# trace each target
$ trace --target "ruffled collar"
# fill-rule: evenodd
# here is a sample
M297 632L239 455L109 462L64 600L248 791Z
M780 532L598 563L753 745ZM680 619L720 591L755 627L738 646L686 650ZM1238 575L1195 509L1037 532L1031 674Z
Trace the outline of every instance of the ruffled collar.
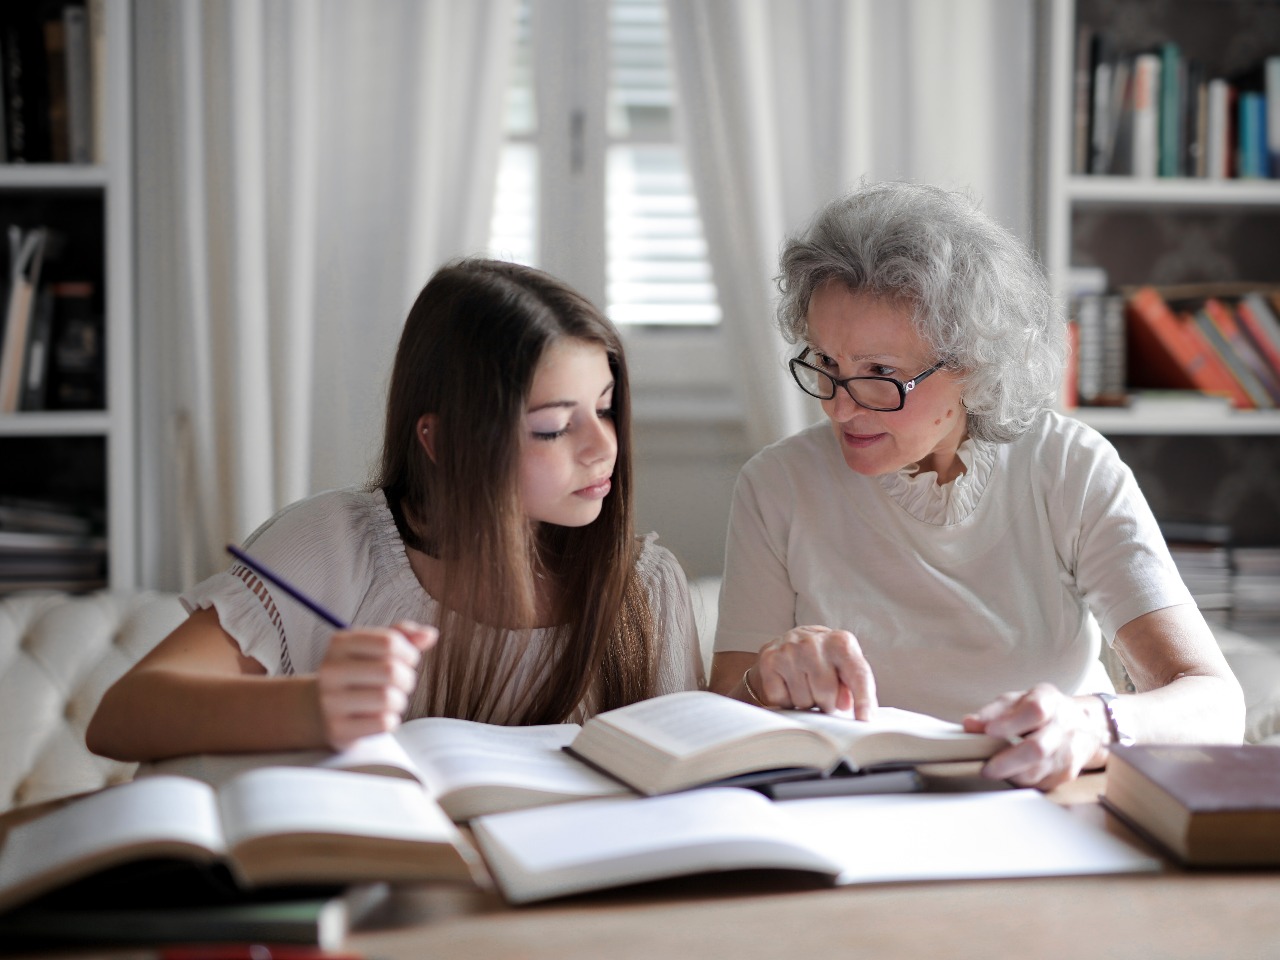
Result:
M884 492L909 514L922 522L938 525L950 525L962 522L975 510L987 485L997 458L997 444L968 437L958 448L957 455L966 467L965 472L949 483L938 485L935 471L920 472L918 465L911 464L895 472L877 478Z

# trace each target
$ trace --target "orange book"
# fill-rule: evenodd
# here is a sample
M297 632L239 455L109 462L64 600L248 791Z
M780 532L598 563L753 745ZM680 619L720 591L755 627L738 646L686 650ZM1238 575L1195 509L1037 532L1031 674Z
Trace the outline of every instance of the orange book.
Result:
M1148 286L1138 290L1128 301L1130 383L1135 386L1191 389L1230 397L1234 406L1245 409L1253 407L1252 401L1239 383L1196 329L1173 311L1158 290Z

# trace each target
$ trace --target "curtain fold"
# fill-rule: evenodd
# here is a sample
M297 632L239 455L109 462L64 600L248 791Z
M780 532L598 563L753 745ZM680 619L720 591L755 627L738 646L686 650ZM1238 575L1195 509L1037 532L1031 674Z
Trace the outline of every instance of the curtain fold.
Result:
M786 349L772 322L777 254L785 235L799 229L819 206L862 179L920 179L975 193L990 214L1027 238L1031 236L1032 67L1033 11L1023 0L787 0L667 0L684 138L734 360L746 373L742 398L750 442L759 447L797 430L817 414L791 384L785 368Z
M490 216L514 19L513 0L376 0L355 4L334 0L137 0L134 6L139 270L138 282L139 418L142 583L177 590L224 566L223 544L240 540L282 505L318 490L366 481L377 455L387 375L407 308L429 274L448 258L484 251Z

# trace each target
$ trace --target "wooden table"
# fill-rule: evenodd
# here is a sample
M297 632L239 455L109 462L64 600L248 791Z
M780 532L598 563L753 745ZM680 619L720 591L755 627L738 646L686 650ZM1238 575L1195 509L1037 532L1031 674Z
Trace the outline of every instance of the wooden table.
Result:
M378 929L353 935L350 947L369 958L519 958L523 960L730 958L942 958L956 960L1026 957L1036 960L1130 958L1280 958L1280 872L1189 872L1170 867L1160 874L857 886L831 890L799 877L765 874L691 878L515 909L506 907L496 895L442 888L399 892ZM1103 780L1094 774L1053 795L1076 813L1132 838L1093 801Z

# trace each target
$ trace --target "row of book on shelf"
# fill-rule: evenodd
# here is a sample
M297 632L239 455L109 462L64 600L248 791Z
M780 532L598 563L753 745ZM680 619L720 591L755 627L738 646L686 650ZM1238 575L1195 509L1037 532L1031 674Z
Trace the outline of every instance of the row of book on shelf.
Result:
M1078 30L1075 67L1072 171L1077 174L1207 178L1280 178L1280 53L1243 74L1229 77L1213 75L1201 61L1184 56L1178 44L1169 40L1152 49L1121 50L1111 33L1082 24Z
M514 905L670 877L703 875L708 890L725 871L770 869L808 875L818 885L1156 872L1163 865L1154 852L1064 808L1040 792L968 774L1009 742L920 714L884 707L869 722L805 711L769 711L705 691L685 691L645 700L574 723L515 728L440 717L412 719L391 733L365 737L340 753L186 757L151 766L132 782L76 799L14 826L0 852L0 935L75 939L86 923L104 939L114 936L103 914L116 920L115 935L145 941L155 914L176 909L204 922L207 940L260 938L267 917L246 915L243 905L299 896L299 883L314 903L317 885L436 881L494 887ZM1159 745L1117 746L1114 760L1151 778L1121 775L1103 798L1169 853L1194 864L1280 865L1274 785L1280 753L1265 747L1207 747L1214 768L1158 753ZM1226 817L1233 825L1188 848L1182 790L1162 805L1151 799L1193 765ZM911 769L934 786L884 791L869 785ZM763 787L808 784L814 792L784 801ZM324 939L310 912L291 933L300 940ZM1253 769L1247 785L1215 771Z
M83 164L98 162L102 156L101 96L104 65L103 0L80 3L63 0L26 0L22 3L6 3L0 17L0 146L0 158L9 163L45 162Z
M58 232L43 226L25 228L12 223L7 228L8 269L0 281L0 383L0 414L46 410L99 410L104 408L104 319L93 280L57 275L47 276L46 264L57 257L64 240Z
M1073 348L1067 388L1069 405L1125 406L1143 391L1188 391L1209 403L1237 409L1275 409L1280 405L1280 288L1258 284L1211 284L1162 287L1147 286L1116 292L1108 288L1104 271L1086 268L1072 271L1071 305Z

